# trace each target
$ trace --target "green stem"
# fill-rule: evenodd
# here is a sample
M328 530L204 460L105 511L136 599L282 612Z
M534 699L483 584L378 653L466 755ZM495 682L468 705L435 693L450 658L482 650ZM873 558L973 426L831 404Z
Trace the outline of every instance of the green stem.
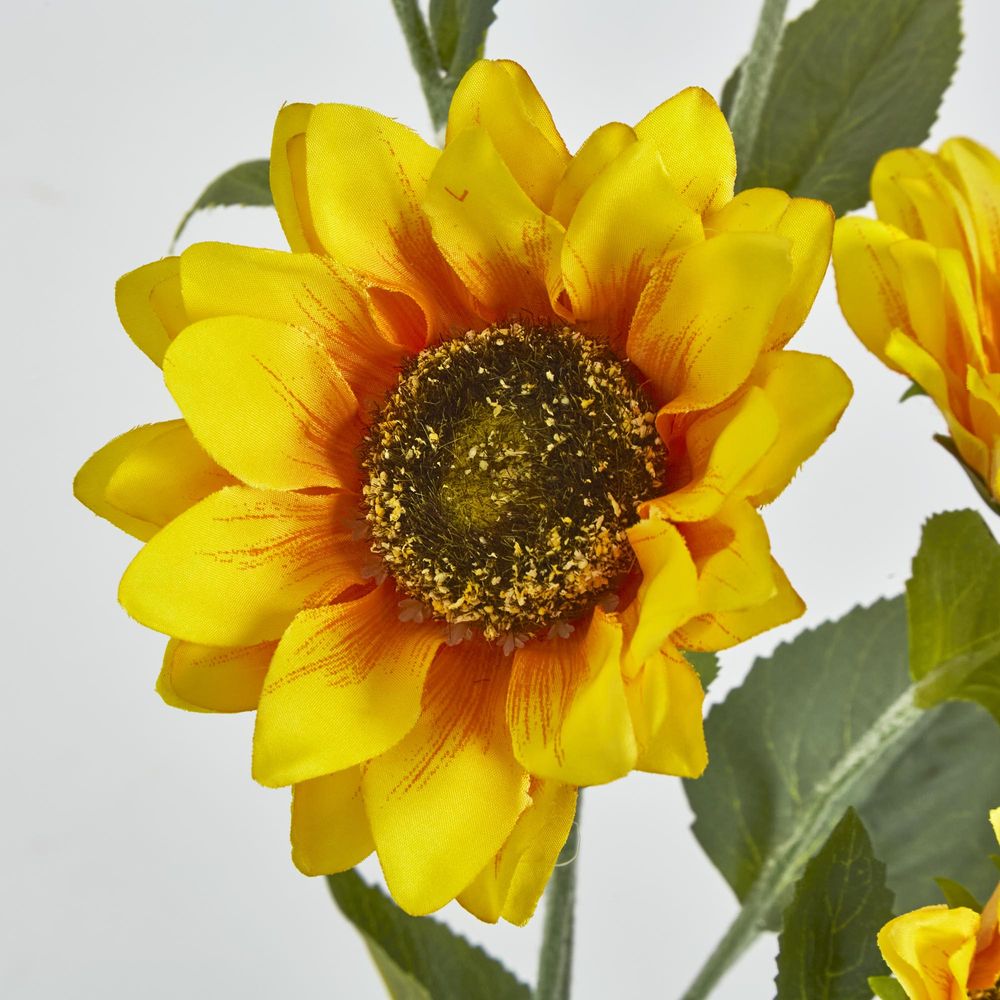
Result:
M416 0L391 0L396 15L407 44L412 63L418 75L435 132L440 134L446 125L450 98L426 22Z
M751 48L743 63L730 114L730 122L741 170L751 162L764 108L770 87L783 31L787 0L764 0Z
M926 717L925 713L914 705L914 691L908 687L885 711L865 735L834 766L826 778L815 787L804 804L801 819L783 843L779 844L762 867L752 887L743 900L741 909L683 996L682 1000L704 1000L766 926L769 918L778 910L806 864L830 833L846 805L855 800L854 791L885 770L887 762L911 740Z
M583 793L578 796L576 816L571 832L561 852L546 892L543 937L539 960L538 981L535 994L536 1000L570 1000L574 928L574 910L576 891L576 860L579 848L579 828Z

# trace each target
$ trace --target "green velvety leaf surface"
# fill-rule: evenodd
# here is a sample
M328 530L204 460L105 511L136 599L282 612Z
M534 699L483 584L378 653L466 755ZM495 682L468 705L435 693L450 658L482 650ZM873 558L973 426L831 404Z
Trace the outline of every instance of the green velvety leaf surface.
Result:
M869 978L868 982L871 992L880 1000L909 1000L903 987L891 976L874 976Z
M976 897L962 884L952 879L941 877L936 877L935 881L948 907L953 908L965 907L981 913L982 906Z
M742 153L740 187L770 186L831 202L838 215L865 204L869 198L869 176L880 154L895 147L919 145L927 136L958 60L961 37L959 0L821 0L786 27L754 144Z
M978 701L1000 721L1000 547L979 514L967 510L936 515L927 522L906 590L910 624L909 631L911 673L917 688L919 705L930 706L950 697Z
M232 205L251 206L267 206L273 204L269 183L269 159L244 162L228 170L212 181L183 218L174 235L173 242L177 242L194 213L207 208Z
M472 62L481 57L489 28L496 19L495 8L497 0L431 0L429 11L430 29L441 68L456 84Z
M776 1000L870 1000L869 975L886 969L876 943L877 932L892 916L893 895L885 885L885 866L876 858L863 823L854 810L849 808L816 856L807 865L784 914L779 946Z
M428 917L417 918L404 914L381 890L365 883L355 871L327 877L336 904L363 936L394 1000L530 1000L532 991L483 950L470 944L443 924Z
M719 662L716 654L690 651L685 651L684 655L694 668L699 677L704 691L708 689L719 673Z

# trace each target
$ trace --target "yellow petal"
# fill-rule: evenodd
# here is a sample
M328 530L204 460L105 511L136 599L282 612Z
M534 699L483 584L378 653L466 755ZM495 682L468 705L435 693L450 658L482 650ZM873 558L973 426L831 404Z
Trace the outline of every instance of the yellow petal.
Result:
M463 130L471 126L480 126L487 132L494 147L522 189L542 211L547 211L552 203L554 193L570 158L564 142L556 129L551 114L527 73L519 64L506 60L480 60L470 67L456 89L449 110L446 145L451 144Z
M827 357L784 350L762 354L750 377L750 383L763 391L778 421L778 432L770 446L739 484L739 492L750 497L755 506L769 503L783 491L804 461L811 456L834 430L853 393L851 382L841 369Z
M879 221L854 217L839 219L834 232L833 258L838 298L844 316L855 333L869 350L885 362L885 346L892 329L907 329L908 313L898 264L891 250L893 245L908 238L903 231Z
M973 910L964 907L950 908L943 905L924 907L895 918L887 923L878 933L878 945L886 962L911 1000L964 1000L971 962L973 957L980 918Z
M515 653L507 709L507 716L517 758L533 775L577 785L591 785L609 782L631 771L636 759L636 747L624 691L622 672L622 629L620 623L596 609L589 624L579 623L571 637L545 640L535 639Z
M657 651L645 661L638 673L627 682L626 693L639 750L636 770L693 778L699 777L707 765L708 757L703 728L703 706L704 695L699 677L688 661L672 645L667 644L662 651Z
M834 228L834 212L826 202L803 198L791 198L783 192L772 189L760 188L742 191L719 211L705 217L706 234L713 235L722 232L763 232L774 233L789 239L792 274L789 287L776 313L765 346L770 350L784 345L804 322L821 284L829 262Z
M656 268L639 303L628 338L627 353L653 385L665 405L666 412L682 412L714 406L733 393L748 376L764 344L774 316L789 284L791 268L786 238L767 234L727 233L691 247Z
M968 222L975 230L978 254L988 270L994 274L1000 269L1000 160L984 147L968 139L958 138L946 141L940 149L939 158L950 165L969 207Z
M923 240L903 240L889 246L889 253L898 266L901 291L907 306L908 318L907 329L922 346L934 356L944 360L948 351L949 328L944 279L941 272L937 250Z
M265 676L276 646L275 642L265 642L247 647L214 647L172 639L167 646L156 690L167 704L188 710L231 713L254 710L257 706Z
M373 852L374 845L361 791L361 768L354 767L294 785L292 791L291 837L293 863L306 875L326 875L344 871L358 864Z
M306 139L306 166L309 201L316 231L326 253L342 265L359 272L374 284L410 295L423 309L430 332L443 332L455 324L468 326L468 311L455 280L431 238L430 227L420 206L429 177L441 154L406 127L371 110L333 104L316 106L310 117Z
M671 638L678 647L698 651L717 651L731 647L770 629L799 617L805 611L805 604L791 586L780 566L772 560L772 573L775 586L772 596L758 605L740 610L701 615L692 619L676 630Z
M401 346L385 339L373 320L365 293L358 282L332 260L310 254L295 254L216 243L203 243L191 246L181 255L181 278L184 300L191 322L226 316L239 316L288 324L313 335L320 342L357 395L379 395L393 383L400 362Z
M292 251L320 253L324 251L314 227L309 200L306 171L306 137L308 127L314 108L311 104L296 103L283 106L277 116L273 136L270 163L270 184L273 200L283 229Z
M442 648L428 676L420 718L416 726L395 747L364 766L363 793L379 857L389 890L400 907L412 914L426 914L456 897L477 875L507 839L528 803L529 777L514 758L504 716L504 702L509 673L496 649L474 640L457 646Z
M126 458L140 446L163 434L164 424L156 423L135 428L115 438L89 458L76 475L73 485L74 496L94 513L131 535L144 541L152 537L159 528L159 524L127 513L110 503L107 497L107 486L115 472Z
M438 247L476 301L478 311L487 321L496 322L523 314L542 319L551 314L548 280L562 242L562 227L537 207L527 196L497 152L484 128L468 128L448 144L428 183L424 204Z
M561 253L562 276L576 321L595 321L603 335L614 340L625 334L653 265L663 257L703 239L701 219L673 189L657 149L649 142L634 142L600 173L581 198L565 236Z
M654 109L634 127L637 137L653 142L660 151L675 188L688 202L691 207L700 213L719 208L732 198L737 168L733 139L725 118L712 96L702 88L692 87L682 91Z
M125 456L109 478L106 488L106 497L111 504L146 523L162 526L205 497L226 486L235 485L237 481L213 461L195 440L185 421L175 420L156 425L160 432L139 444Z
M533 914L571 829L576 808L577 788L554 781L532 778L529 790L531 802L521 815L512 832L496 855L457 898L462 906L481 920L494 924L501 918L520 926L526 924Z
M292 326L240 317L223 317L192 324L174 343L164 360L164 378L197 439L219 464L247 484L268 488L295 489L322 486L353 489L359 479L356 449L362 435L356 398L320 343Z
M250 645L279 636L301 608L329 603L349 587L364 582L359 572L365 546L351 538L351 521L357 514L357 499L349 495L308 495L255 490L240 486L221 489L178 516L152 538L130 564L121 581L119 599L130 615L151 628L189 641L217 646Z
M583 143L568 165L558 185L549 214L565 227L569 226L572 217L581 198L602 171L618 157L623 151L637 141L633 128L621 123L613 122L599 127Z
M178 257L168 257L141 267L121 277L116 284L115 294L117 311L122 325L135 344L157 365L161 365L165 350L188 321L181 297Z
M765 455L777 439L780 425L778 415L767 394L756 385L751 387L721 407L699 417L690 424L685 435L687 454L691 467L691 479L687 484L667 494L646 502L640 508L643 513L654 512L668 520L697 521L713 516L736 491L737 486Z
M358 599L301 612L286 630L274 656L261 697L254 738L253 773L255 780L271 787L292 784L357 765L385 751L400 741L417 721L425 677L445 634L438 623L416 624L399 622L399 595L392 583L385 583Z
M694 612L697 599L697 572L683 536L673 525L654 516L642 519L628 530L628 536L642 572L642 578L637 597L637 621L629 645L629 660L640 666L665 643L669 635Z

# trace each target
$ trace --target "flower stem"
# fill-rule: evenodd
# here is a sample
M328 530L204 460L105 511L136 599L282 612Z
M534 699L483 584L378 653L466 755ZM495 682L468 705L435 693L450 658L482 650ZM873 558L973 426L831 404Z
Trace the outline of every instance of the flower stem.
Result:
M395 12L407 45L412 63L418 75L435 132L440 134L446 125L451 94L445 82L426 22L416 0L391 0Z
M535 996L536 1000L569 1000L570 995L574 933L574 910L576 891L576 864L580 840L579 829L582 800L581 793L577 800L576 816L569 837L561 852L546 892L543 937L539 960L538 981Z

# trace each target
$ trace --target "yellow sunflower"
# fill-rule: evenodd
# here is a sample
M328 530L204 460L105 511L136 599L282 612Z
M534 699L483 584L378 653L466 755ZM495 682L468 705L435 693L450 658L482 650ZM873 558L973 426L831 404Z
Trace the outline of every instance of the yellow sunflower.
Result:
M77 494L91 509L147 542L123 576L119 599L138 621L171 636L157 688L168 703L202 711L257 711L252 775L265 786L292 786L292 858L304 873L336 873L377 852L391 894L410 913L428 913L454 898L485 921L529 919L572 823L577 787L611 781L635 769L696 777L706 765L700 681L680 650L721 650L800 614L804 607L773 559L758 507L774 498L835 425L851 393L847 379L829 359L781 350L806 316L828 262L833 217L827 205L767 189L733 194L736 166L732 138L714 99L698 88L681 92L634 125L603 125L571 156L528 75L515 63L481 61L472 67L455 93L443 152L379 113L344 105L287 105L276 120L270 185L291 253L205 243L126 275L117 287L120 318L131 337L162 369L184 419L129 431L96 454L78 475Z
M945 417L955 450L986 496L1000 502L1000 161L990 151L966 138L946 141L937 154L911 148L891 151L878 160L871 179L871 191L879 220L852 218L838 221L833 253L840 303L845 317L862 342L889 367L907 375L931 397Z

